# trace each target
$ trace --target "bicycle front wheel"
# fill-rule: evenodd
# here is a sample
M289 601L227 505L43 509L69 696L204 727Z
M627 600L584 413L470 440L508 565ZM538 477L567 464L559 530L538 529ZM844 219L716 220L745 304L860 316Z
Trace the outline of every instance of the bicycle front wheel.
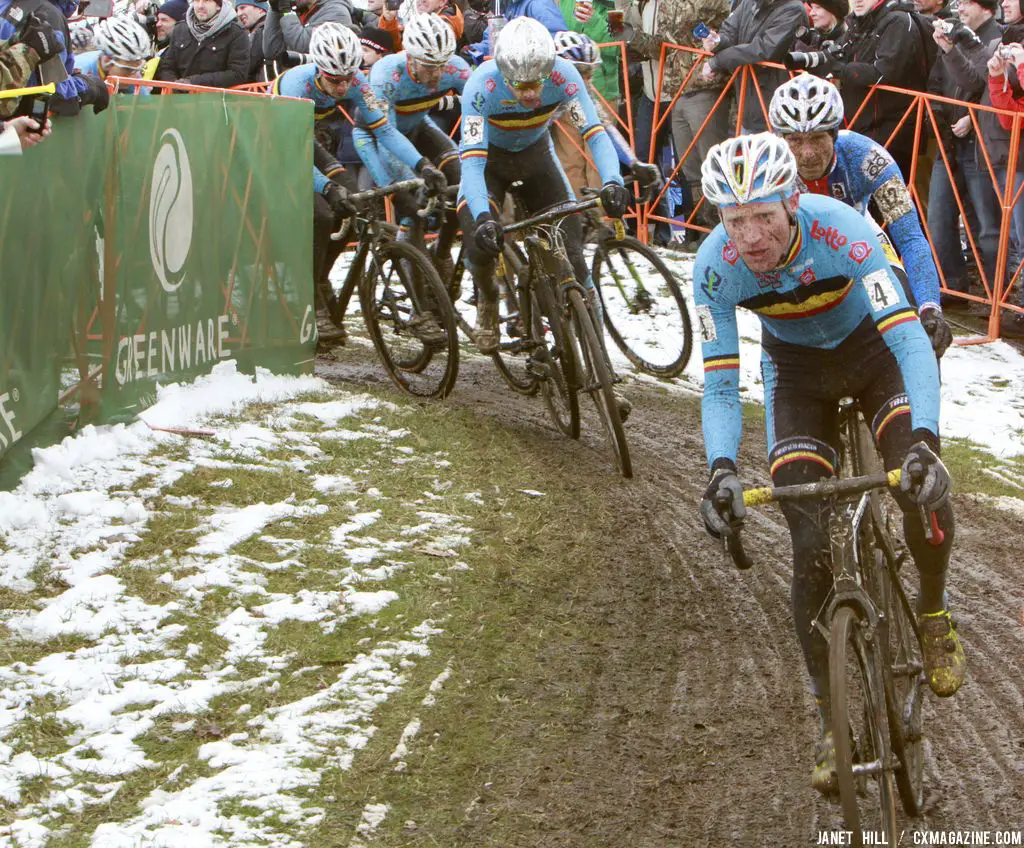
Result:
M610 237L598 243L592 259L592 279L601 297L605 326L616 345L638 370L656 377L667 378L678 376L686 368L692 349L692 328L685 300L671 270L654 250L632 237L617 239Z
M845 605L837 610L832 621L830 640L830 678L832 722L840 800L847 828L852 832L851 845L864 846L864 832L884 835L885 844L893 845L897 836L895 814L895 796L892 770L889 760L884 693L881 686L876 648L865 640L860 617L854 608Z
M377 246L362 279L360 290L360 304L368 332L389 375L398 387L412 395L422 397L444 397L453 389L458 373L458 343L456 321L447 292L429 258L413 245L402 242L387 242Z
M579 388L591 396L611 446L616 466L623 477L632 478L632 470L630 453L613 388L611 371L598 335L598 329L580 291L573 289L569 291L569 299L573 332L578 343L582 360L581 365L582 384Z
M554 293L546 280L538 280L531 286L533 337L538 343L532 354L531 370L539 376L541 393L550 414L558 429L573 439L578 439L580 434L580 415L577 391L577 367L572 346L569 342L563 313L557 305Z

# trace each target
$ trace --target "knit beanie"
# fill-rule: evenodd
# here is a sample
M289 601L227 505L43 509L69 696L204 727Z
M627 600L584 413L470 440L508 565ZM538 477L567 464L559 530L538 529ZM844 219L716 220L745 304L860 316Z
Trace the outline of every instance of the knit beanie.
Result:
M362 29L360 33L360 43L378 53L387 54L394 52L394 41L391 33L380 28L367 26Z
M187 0L168 0L158 7L158 13L163 14L177 21L184 20L188 6Z
M848 0L812 0L818 5L835 16L838 21L843 21L849 14L849 5Z
M251 6L262 10L265 12L269 13L270 9L269 3L264 0L236 0L236 9L242 6Z

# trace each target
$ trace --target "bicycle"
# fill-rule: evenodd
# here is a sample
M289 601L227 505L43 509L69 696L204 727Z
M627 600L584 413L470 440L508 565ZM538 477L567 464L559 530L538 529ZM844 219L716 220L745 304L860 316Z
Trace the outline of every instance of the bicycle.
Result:
M674 276L662 258L650 247L626 233L619 222L614 230L601 226L594 228L588 241L593 244L590 275L603 305L603 323L613 341L626 358L641 372L664 379L676 377L684 371L692 351L692 325L684 297Z
M617 468L624 477L632 477L632 465L613 386L614 378L600 336L600 327L588 302L587 293L577 282L566 252L560 222L570 215L598 206L598 197L580 202L569 201L505 227L506 245L498 264L498 277L504 284L500 322L504 330L497 351L490 355L507 383L515 390L529 395L539 390L557 428L572 438L579 438L581 430L579 392L590 394L609 440ZM465 266L464 245L460 249L449 288L455 301L458 297ZM475 332L463 315L458 315L459 327L475 342ZM526 233L522 249L509 238L517 233ZM523 367L513 364L512 357L527 354Z
M370 337L392 381L402 390L417 397L444 397L453 389L457 377L459 356L456 318L445 288L429 256L412 243L395 241L397 228L381 219L383 212L373 201L403 190L415 190L423 186L422 180L412 179L350 195L349 200L355 207L363 207L359 213L345 220L331 238L336 241L356 237L355 253L341 289L331 297L328 307L331 320L341 327L353 293L358 289L361 312ZM444 338L425 338L423 318L428 312L434 314Z
M880 492L899 485L901 470L870 474L878 458L856 401L844 397L839 403L843 477L796 485L745 490L744 504L754 506L789 500L827 499L833 504L828 524L834 584L832 595L814 623L829 644L830 699L840 804L855 847L863 844L862 827L868 820L884 834L892 846L897 840L894 784L907 815L919 816L923 806L923 697L925 686L919 628L899 573L909 553L896 547ZM745 569L752 566L737 532L724 543L736 566ZM927 539L935 532L921 509ZM874 795L868 788L868 782L874 782Z

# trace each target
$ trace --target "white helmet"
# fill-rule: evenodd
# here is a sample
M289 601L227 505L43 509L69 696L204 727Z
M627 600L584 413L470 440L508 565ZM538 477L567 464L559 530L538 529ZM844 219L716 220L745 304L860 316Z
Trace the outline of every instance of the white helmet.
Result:
M152 47L150 38L146 30L132 17L126 15L103 19L96 27L93 39L96 47L101 53L115 60L134 62L147 59L152 55Z
M601 59L598 47L591 37L585 34L572 31L561 31L554 35L554 44L557 55L575 64L582 65L595 66L601 63Z
M764 132L727 139L711 148L701 168L703 194L708 201L720 206L727 206L757 202L780 201L790 196L795 190L797 171L795 159L785 140L772 133Z
M772 126L779 133L805 133L836 130L841 126L844 115L844 105L839 91L833 83L803 72L777 88L772 97L769 109L769 119Z
M309 52L314 62L321 71L331 76L349 76L360 68L363 58L362 47L359 39L355 32L346 26L335 22L328 22L319 25L313 31L310 41Z
M501 29L494 47L494 59L504 80L509 83L523 83L544 80L551 74L556 57L553 39L545 26L536 19L522 16L513 19Z
M452 27L437 14L417 14L406 22L402 37L405 52L413 59L429 64L442 65L448 62L456 50L456 40Z

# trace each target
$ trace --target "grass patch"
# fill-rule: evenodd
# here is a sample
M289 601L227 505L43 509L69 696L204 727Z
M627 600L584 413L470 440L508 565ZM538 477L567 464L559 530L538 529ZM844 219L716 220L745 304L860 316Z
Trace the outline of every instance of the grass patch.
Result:
M1004 496L1024 499L1024 456L1002 459L996 459L970 440L945 438L942 445L942 458L951 475L955 492L963 494L970 493L995 497ZM1007 476L1020 482L1020 486L1015 486L996 476L993 471Z

